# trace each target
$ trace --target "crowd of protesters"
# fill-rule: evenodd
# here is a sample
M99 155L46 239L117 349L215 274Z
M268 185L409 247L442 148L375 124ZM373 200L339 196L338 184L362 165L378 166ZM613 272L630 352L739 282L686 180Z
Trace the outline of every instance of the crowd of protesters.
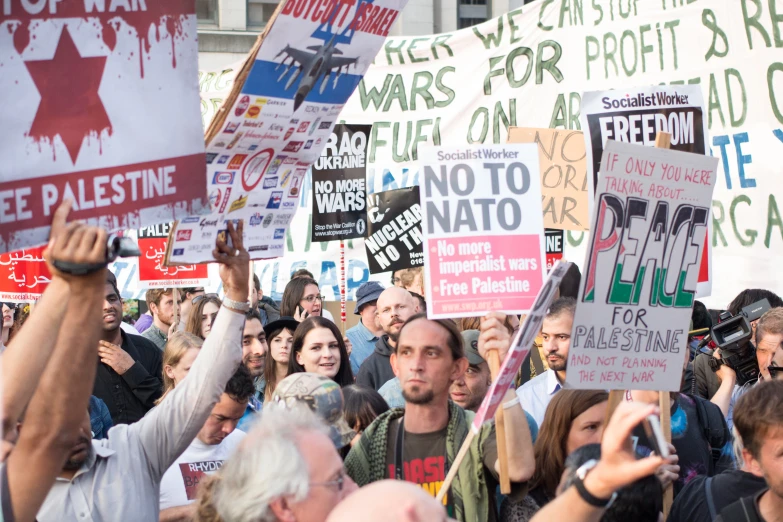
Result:
M279 303L264 294L242 243L243 225L227 224L230 243L217 240L213 255L220 268L222 297L197 288L148 290L147 310L132 326L123 322L122 301L115 278L105 267L106 231L69 220L69 203L56 210L45 258L53 280L31 313L7 302L2 305L2 462L0 476L3 521L76 521L328 522L350 521L660 521L775 521L783 518L783 382L776 379L783 362L783 300L769 290L744 290L727 308L732 315L765 298L771 309L750 324L758 377L741 384L731 363L701 335L718 322L717 315L696 302L680 392L660 396L659 392L628 390L617 406L605 390L572 390L565 383L580 272L571 267L513 386L502 399L505 439L500 441L493 421L475 433L442 500L436 500L493 380L488 362L493 351L505 358L521 320L498 312L455 321L427 319L423 269L395 271L389 288L371 280L356 289L356 325L343 333L326 309L316 277L303 269L292 274ZM662 399L671 405L670 456L662 458L641 421L657 413ZM500 442L511 491L500 495ZM62 263L92 267L87 273L62 271ZM663 503L669 489L674 503Z

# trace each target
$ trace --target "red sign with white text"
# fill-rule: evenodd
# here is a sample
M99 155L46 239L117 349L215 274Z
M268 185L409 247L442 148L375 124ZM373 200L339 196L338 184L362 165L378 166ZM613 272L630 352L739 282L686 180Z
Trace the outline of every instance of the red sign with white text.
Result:
M0 4L0 24L5 30L0 41L0 91L0 114L4 115L0 136L0 223L0 253L45 243L54 208L65 199L74 200L72 218L99 223L109 229L135 228L180 218L199 211L206 202L204 142L200 114L192 108L198 105L196 18L193 0L172 0L120 2L87 2L64 0L43 2L11 1Z
M167 267L163 265L170 227L169 223L141 228L138 233L138 243L141 254L139 258L139 288L186 287L205 286L208 282L208 265L184 265ZM179 230L176 232L178 241L190 241L192 230Z
M45 247L37 247L8 253L0 254L0 301L13 302L33 302L37 300L51 281L51 275L43 259L42 253Z

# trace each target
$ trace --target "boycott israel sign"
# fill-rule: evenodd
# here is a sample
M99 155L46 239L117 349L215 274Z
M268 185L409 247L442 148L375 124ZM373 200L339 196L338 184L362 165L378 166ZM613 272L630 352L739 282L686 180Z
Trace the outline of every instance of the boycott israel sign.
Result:
M422 242L420 194L419 186L382 192L368 196L368 214L369 220L367 236L364 242L370 274L374 274L422 266L424 262Z
M227 220L244 220L244 245L252 259L268 259L283 256L286 231L298 207L304 177L310 165L321 155L343 106L357 86L405 4L405 0L378 0L351 4L333 3L312 11L300 0L285 0L279 6L237 77L245 77L244 82L235 81L230 95L207 130L207 181L212 213L204 218L192 216L174 224L169 242L166 263L174 265L210 262L216 238L225 231Z
M512 313L525 313L530 309L543 281L545 273L544 232L540 192L538 150L534 144L510 144L479 147L428 148L422 151L421 168L421 199L424 240L424 254L429 318L470 317L494 310Z
M313 218L312 237L314 242L350 239L364 237L367 230L366 184L366 171L365 156L367 140L371 129L371 125L353 125L337 124L330 135L321 155L313 165L312 172L314 197L313 202Z
M565 130L516 128L509 128L508 143L536 143L539 149L542 202L545 226L552 229L581 230L588 230L588 195L585 144L583 132Z
M110 229L128 229L178 218L200 211L206 203L206 189L201 181L204 170L204 141L198 110L197 61L197 23L193 2L156 1L152 2L29 1L4 1L0 13L0 112L3 122L0 129L0 253L46 242L53 211L64 198L74 200L72 217L103 225Z
M688 328L696 292L697 277L705 247L705 234L710 218L710 202L717 179L717 158L612 141L608 141L603 155L590 236L582 276L569 353L567 384L578 389L639 389L679 391L683 365L686 359Z
M155 226L144 227L138 230L138 244L141 254L138 259L138 288L145 289L160 287L183 287L198 286L205 287L208 283L208 265L187 265L166 267L164 262L166 247L170 230L170 224L160 224ZM180 231L180 234L188 234L190 231Z

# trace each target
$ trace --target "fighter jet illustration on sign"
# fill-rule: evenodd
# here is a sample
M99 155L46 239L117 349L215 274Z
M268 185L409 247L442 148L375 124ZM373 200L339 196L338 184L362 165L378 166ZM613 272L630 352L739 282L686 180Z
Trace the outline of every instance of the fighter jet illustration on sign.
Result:
M330 78L334 76L332 88L336 88L337 82L344 69L347 74L350 65L355 65L357 58L334 56L343 54L341 50L336 48L334 42L336 34L328 42L322 45L310 46L306 49L310 51L297 49L287 45L276 55L275 59L284 54L286 55L274 70L279 70L281 66L286 65L285 69L276 82L280 82L292 68L293 70L285 86L285 90L289 89L301 74L303 75L298 87L294 96L294 111L298 110L308 94L315 86L321 76L323 76L318 93L323 93Z

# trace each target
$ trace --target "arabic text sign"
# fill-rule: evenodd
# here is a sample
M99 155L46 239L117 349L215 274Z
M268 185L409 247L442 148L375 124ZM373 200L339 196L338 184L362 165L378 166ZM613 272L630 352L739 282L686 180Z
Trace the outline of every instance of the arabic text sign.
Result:
M313 220L312 237L314 242L350 239L364 237L367 230L366 179L366 148L371 129L371 125L353 125L337 124L330 135L321 155L313 165L312 173L314 197L313 202Z
M507 138L510 143L536 143L539 149L542 202L544 217L544 225L548 228L570 230L587 230L589 213L588 208L588 197L585 144L582 132L569 130L518 128L511 127Z
M208 265L187 265L166 267L163 263L170 229L169 224L162 224L138 229L138 242L141 253L138 264L139 283L138 288L175 287L204 286L208 283ZM180 229L179 234L184 236L192 232Z
M603 153L595 206L569 352L567 383L576 389L641 389L675 391L680 389L681 372L687 356L687 334L709 219L712 193L716 182L718 158L609 141Z
M194 79L197 72L197 25L194 4L185 2L139 2L118 11L104 3L74 2L49 3L5 2L2 19L4 36L0 40L1 86L0 113L4 115L0 136L0 218L0 253L46 242L53 212L64 198L74 200L72 218L88 220L114 230L152 224L200 211L206 200L205 184L193 182L193 175L204 171L204 142L199 115L192 110L200 98Z
M523 314L529 310L544 279L545 267L544 232L540 188L538 181L538 150L534 144L508 144L479 147L427 148L421 151L421 199L426 279L430 304L427 315L432 318L470 317L492 310Z
M540 331L543 320L562 279L566 273L571 263L563 262L557 262L539 291L535 301L514 339L511 347L498 373L475 416L472 426L474 431L478 432L485 421L493 418L498 407L509 387L514 380L536 337Z
M46 247L37 247L8 253L0 254L0 301L15 302L32 302L37 300L51 281L51 275L41 254Z

